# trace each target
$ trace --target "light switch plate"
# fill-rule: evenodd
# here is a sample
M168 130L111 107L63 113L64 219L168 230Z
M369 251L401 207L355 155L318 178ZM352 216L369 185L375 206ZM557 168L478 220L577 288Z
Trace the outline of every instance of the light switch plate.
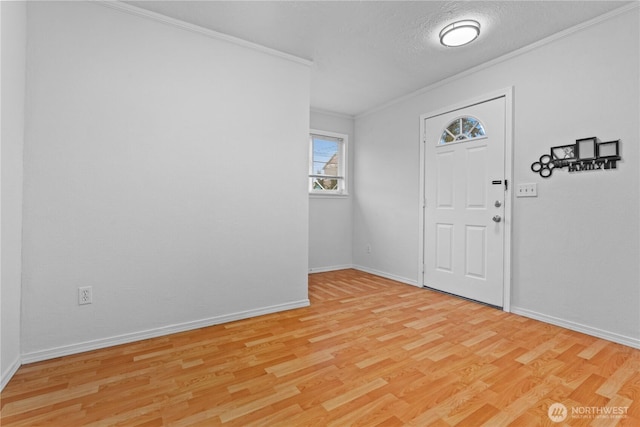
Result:
M517 188L516 197L537 197L537 184L535 183L527 183L525 184L518 184Z

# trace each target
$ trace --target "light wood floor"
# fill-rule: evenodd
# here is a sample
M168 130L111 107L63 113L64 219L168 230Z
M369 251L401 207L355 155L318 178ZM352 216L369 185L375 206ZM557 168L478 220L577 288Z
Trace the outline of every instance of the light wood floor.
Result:
M21 367L2 393L1 426L53 425L57 426L112 425L141 426L182 425L339 426L362 425L470 426L619 425L640 426L640 351L435 292L420 289L353 270L310 275L309 283L311 307L226 324L33 364ZM569 410L565 422L554 424L547 415L548 407L559 401ZM614 408L623 418L603 417L602 408Z

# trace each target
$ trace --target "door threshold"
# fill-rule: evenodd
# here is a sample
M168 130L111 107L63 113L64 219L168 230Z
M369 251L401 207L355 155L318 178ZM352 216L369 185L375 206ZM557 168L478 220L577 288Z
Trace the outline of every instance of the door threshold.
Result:
M465 300L483 305L496 309L503 311L503 307L487 303L470 298L451 293L434 288L425 285L421 288L428 290L434 291L440 293L448 295Z

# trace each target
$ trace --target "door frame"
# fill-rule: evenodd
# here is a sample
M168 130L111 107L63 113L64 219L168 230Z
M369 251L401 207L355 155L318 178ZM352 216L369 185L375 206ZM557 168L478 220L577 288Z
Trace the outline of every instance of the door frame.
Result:
M513 189L514 185L513 178L513 119L514 115L513 106L513 87L508 87L503 89L445 107L420 116L420 138L419 145L420 159L419 210L418 287L424 287L424 251L425 240L424 236L426 215L425 184L425 168L426 134L425 123L426 119L436 117L454 111L503 97L505 98L505 152L504 179L508 181L508 184L504 200L504 243L503 266L504 279L503 286L503 308L504 312L510 312L511 280L512 222Z

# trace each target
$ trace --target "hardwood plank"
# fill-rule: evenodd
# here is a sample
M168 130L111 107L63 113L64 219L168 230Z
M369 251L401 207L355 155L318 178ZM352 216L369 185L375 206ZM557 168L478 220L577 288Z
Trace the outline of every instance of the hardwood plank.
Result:
M588 360L595 356L597 354L603 349L607 347L610 344L606 340L598 339L593 341L590 345L581 352L578 356Z
M636 359L627 359L622 366L613 373L595 392L601 395L613 399L622 386L636 373L640 372L640 360Z

